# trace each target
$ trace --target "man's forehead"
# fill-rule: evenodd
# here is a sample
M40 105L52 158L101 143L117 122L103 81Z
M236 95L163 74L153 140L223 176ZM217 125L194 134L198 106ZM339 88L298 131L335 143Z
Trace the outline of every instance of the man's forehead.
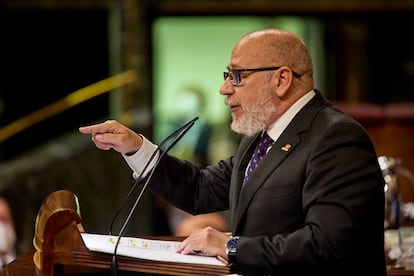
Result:
M246 66L252 67L257 66L262 66L263 62L265 58L265 54L258 46L257 48L253 47L247 47L243 48L239 48L235 49L236 50L232 52L231 59L229 63L229 67L232 68L238 68L241 66L245 67Z

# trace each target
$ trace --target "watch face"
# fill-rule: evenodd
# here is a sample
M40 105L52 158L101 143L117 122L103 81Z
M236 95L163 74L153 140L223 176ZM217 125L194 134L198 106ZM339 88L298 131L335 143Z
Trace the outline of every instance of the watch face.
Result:
M236 252L237 244L239 237L236 237L238 236L232 238L228 241L227 246L227 248L229 253L233 253Z
M229 241L228 248L231 249L235 249L237 244L236 240L232 239Z

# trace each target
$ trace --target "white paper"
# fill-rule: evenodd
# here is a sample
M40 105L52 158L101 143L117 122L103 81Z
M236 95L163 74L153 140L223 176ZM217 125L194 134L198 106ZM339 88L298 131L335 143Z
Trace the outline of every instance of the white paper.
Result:
M181 263L200 264L222 266L226 265L215 257L193 255L187 255L176 253L175 250L179 246L180 242L173 241L157 240L128 237L121 237L117 250L117 255L156 261L161 261ZM85 233L81 233L82 238L87 248L92 251L114 254L115 246L118 239L118 236Z

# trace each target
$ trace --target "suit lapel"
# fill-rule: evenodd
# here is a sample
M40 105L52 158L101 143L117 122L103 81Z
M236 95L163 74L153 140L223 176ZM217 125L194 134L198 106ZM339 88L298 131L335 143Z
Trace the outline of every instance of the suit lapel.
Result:
M240 161L234 165L237 169L232 176L232 184L230 188L230 209L233 214L237 213L236 212L240 196L239 196L243 181L245 173L245 171L253 153L255 146L260 135L259 134L252 138L245 138L241 143L240 148L243 149L241 155ZM231 225L234 226L236 225L236 216L231 216Z
M275 171L280 164L295 148L300 142L300 138L294 129L295 128L287 128L283 134L273 145L269 152L264 157L264 158L252 174L250 180L246 182L244 186L240 191L238 205L236 209L234 225L238 225L244 213L248 207L257 190L262 186L271 173Z

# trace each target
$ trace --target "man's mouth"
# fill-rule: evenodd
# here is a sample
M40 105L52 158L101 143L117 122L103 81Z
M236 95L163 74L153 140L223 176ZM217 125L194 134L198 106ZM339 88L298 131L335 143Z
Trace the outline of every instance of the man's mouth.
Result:
M238 104L229 102L230 101L225 101L225 104L229 106L230 110L232 113L237 111L237 110L241 108L242 107Z
M239 111L238 110L242 107L239 105L235 104L231 104L230 106L229 104L230 110L232 113Z

